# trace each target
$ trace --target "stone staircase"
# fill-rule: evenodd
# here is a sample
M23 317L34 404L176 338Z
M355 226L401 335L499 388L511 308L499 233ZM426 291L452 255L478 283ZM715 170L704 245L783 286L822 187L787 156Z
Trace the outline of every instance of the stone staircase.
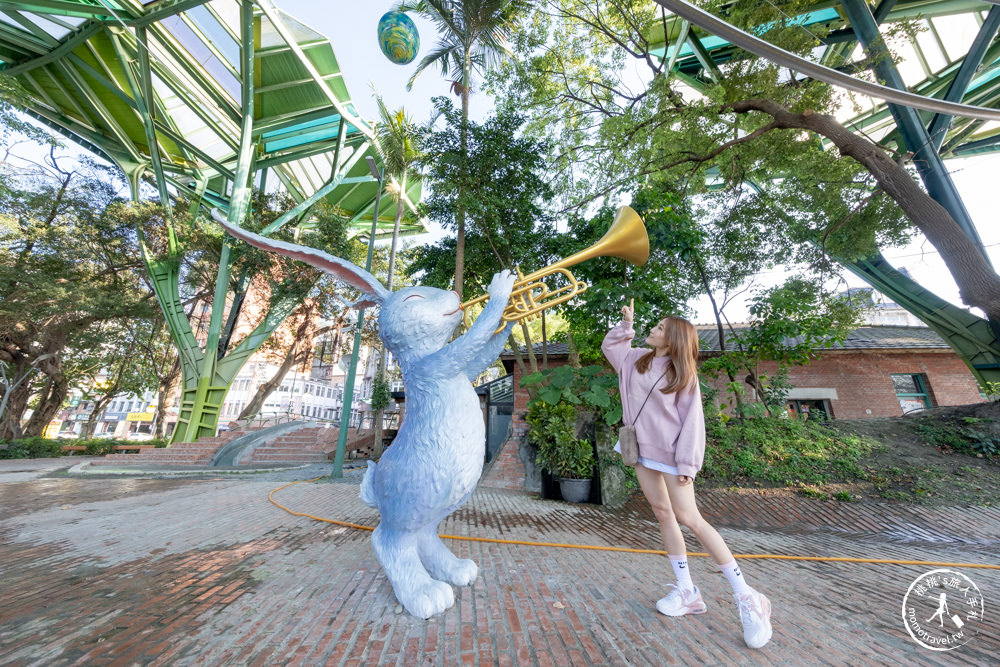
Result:
M271 464L296 464L323 463L334 459L339 435L339 427L316 426L303 428L268 439L239 459L239 465L264 466ZM209 466L216 454L223 446L237 438L258 430L263 427L250 427L224 432L216 437L203 438L194 443L177 443L167 448L148 449L137 453L111 454L92 462L92 466L135 465L176 465ZM345 459L365 459L372 456L373 430L358 431L353 428L349 430ZM396 431L386 431L387 440L394 435Z
M306 427L280 436L257 447L251 454L249 460L243 464L264 464L281 462L288 463L308 463L325 462L334 458L339 436L339 427ZM373 430L363 430L359 432L352 428L348 434L345 459L364 459L372 456ZM394 431L387 431L388 436L394 435Z
M103 458L91 462L91 466L134 465L148 464L153 465L209 465L216 452L224 445L234 439L260 428L249 428L240 430L226 431L215 437L202 438L196 442L177 443L167 448L158 448L145 450L138 453L126 453L108 454Z

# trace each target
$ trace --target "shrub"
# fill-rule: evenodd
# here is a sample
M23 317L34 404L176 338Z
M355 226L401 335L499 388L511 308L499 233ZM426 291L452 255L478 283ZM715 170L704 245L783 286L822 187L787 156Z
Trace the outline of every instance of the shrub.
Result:
M701 475L707 478L725 480L759 480L781 485L819 484L837 479L856 479L865 477L865 471L857 462L871 451L873 443L855 435L842 435L825 425L810 421L792 420L772 417L710 422L706 424L707 432L706 459Z
M0 450L0 458L7 459L48 458L57 457L62 454L61 447L66 441L39 437L35 436L2 443L8 445L7 450Z
M0 442L7 445L7 449L0 449L0 459L52 458L71 454L62 450L62 446L69 444L85 447L84 455L99 456L112 453L115 445L142 446L154 446L160 448L166 447L168 443L164 438L139 442L131 440L103 438L69 440L38 437L30 437L7 442Z

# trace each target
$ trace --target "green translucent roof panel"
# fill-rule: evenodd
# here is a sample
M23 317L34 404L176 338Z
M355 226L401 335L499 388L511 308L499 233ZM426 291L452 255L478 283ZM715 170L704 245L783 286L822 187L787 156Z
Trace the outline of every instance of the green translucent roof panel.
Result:
M225 206L235 172L242 120L243 81L240 47L240 4L234 0L159 0L145 3L107 0L40 0L20 3L0 2L0 69L17 80L32 99L26 113L121 166L127 173L151 169L152 153L146 133L147 122L152 123L165 178L173 189L191 195L202 185L213 204ZM343 179L325 198L351 220L355 234L368 234L377 187L363 158L378 155L372 146L372 125L360 117L352 102L329 39L267 2L253 5L254 79L248 82L254 102L252 120L257 169L267 168L269 183L279 182L299 202L310 196L340 170ZM414 211L422 188L417 174L409 176L402 234L426 232L424 221ZM149 54L151 99L143 99L138 63L143 50ZM392 199L384 196L377 216L380 236L396 214ZM341 170L333 167L343 123L343 144L339 154ZM141 30L148 41L140 43Z
M893 41L895 52L902 59L898 66L902 78L911 91L924 95L943 98L976 36L991 5L977 0L897 0L883 18L883 35L893 25L905 20L918 21L922 28L906 42ZM851 32L840 2L816 2L813 9L791 19L807 30L826 36L814 55L817 61L832 67L853 67L863 59L863 54ZM669 56L679 47L674 69L684 76L684 81L695 88L711 84L713 72L706 72L690 41L677 44L683 25L681 19L667 15L665 26L659 26L649 36L654 52L662 57ZM942 155L947 156L1000 150L1000 144L990 140L998 130L996 123L979 123L965 118L954 118L942 145ZM959 101L980 106L1000 107L1000 36L994 35L981 65ZM898 139L894 122L884 102L855 95L851 97L852 105L859 105L863 111L854 117L842 118L848 125L859 128L875 140L892 142ZM724 63L744 55L740 49L697 27L691 27L693 36L724 75ZM761 34L769 27L763 24L756 32ZM880 3L869 3L874 13ZM664 32L668 37L669 48L664 42ZM929 123L931 114L922 114Z

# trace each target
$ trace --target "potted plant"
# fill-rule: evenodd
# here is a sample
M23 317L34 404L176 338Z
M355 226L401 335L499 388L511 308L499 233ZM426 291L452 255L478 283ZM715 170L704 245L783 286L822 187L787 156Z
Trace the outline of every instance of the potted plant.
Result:
M589 498L594 466L593 446L589 441L577 438L575 432L575 421L576 411L573 405L563 402L552 405L537 401L529 410L527 420L531 428L528 436L538 448L536 462L542 469L559 478L560 491L564 499L570 502L584 502Z
M556 462L556 473L559 477L560 491L565 501L578 503L587 501L590 495L594 464L593 447L591 442L583 439L572 439L569 443L558 448L554 455Z

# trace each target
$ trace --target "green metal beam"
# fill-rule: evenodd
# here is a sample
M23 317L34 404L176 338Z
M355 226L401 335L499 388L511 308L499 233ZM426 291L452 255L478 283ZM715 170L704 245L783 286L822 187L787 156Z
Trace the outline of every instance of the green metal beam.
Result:
M335 141L328 140L321 143L308 144L299 149L275 154L261 160L259 164L261 168L268 167L272 167L300 160L330 152L331 147L335 147L336 143ZM367 141L364 141L361 145L368 146Z
M350 171L364 153L364 150L357 150L337 172L335 176L311 195L298 204L292 209L281 216L261 231L261 236L267 236L278 230L290 221L297 218L340 185L344 174Z
M968 87L979 68L986 54L990 44L1000 27L1000 5L991 8L975 39L969 49L959 69L952 79L944 99L951 101L963 101ZM928 133L935 149L939 150L944 140L947 129L951 123L953 117L942 114L937 114L929 125Z
M0 10L5 11L10 10L31 12L41 14L50 14L77 18L118 19L119 15L115 10L111 10L105 5L98 3L92 5L81 1L67 0L30 0L26 2L11 2L4 0L0 0ZM123 10L119 10L127 19L129 14Z
M88 22L81 25L76 32L72 33L64 39L59 47L42 56L33 59L29 61L12 65L5 63L0 66L0 71L12 77L37 68L46 66L63 58L92 37L104 30L105 26L100 22Z
M177 251L177 241L175 231L171 222L172 218L171 200L166 188L159 145L151 109L155 103L152 88L148 49L139 48L138 72L137 76L132 70L119 41L113 40L122 62L122 66L132 90L144 128L153 172L156 179L161 205L166 208L169 240L169 254L174 255ZM146 28L141 26L136 29L136 39L140 46L147 43Z
M131 139L125 130L109 111L105 107L98 97L90 88L79 73L65 60L54 63L55 67L59 68L76 90L87 102L93 112L97 114L106 128L111 131L120 143L132 156L136 162L143 162L142 158L135 149Z
M339 100L330 88L324 81L322 75L318 72L310 59L304 54L303 49L297 42L285 24L276 6L269 0L258 0L261 9L271 22L272 26L285 42L297 56L301 64L316 83L329 102L337 111L343 119L348 120L360 130L371 141L374 137L373 132L353 113L346 108L346 104Z

